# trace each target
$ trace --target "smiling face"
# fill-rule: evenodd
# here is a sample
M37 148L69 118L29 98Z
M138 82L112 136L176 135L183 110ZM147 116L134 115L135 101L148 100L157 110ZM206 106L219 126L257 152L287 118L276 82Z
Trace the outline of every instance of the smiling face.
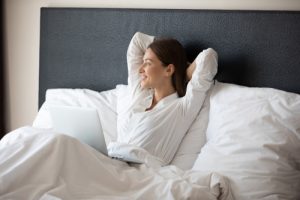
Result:
M139 71L141 78L141 87L144 88L152 88L154 89L159 87L166 83L166 81L169 81L171 76L168 70L168 67L163 65L163 64L158 58L153 51L149 48L145 52L143 60L145 60L144 61L139 70Z

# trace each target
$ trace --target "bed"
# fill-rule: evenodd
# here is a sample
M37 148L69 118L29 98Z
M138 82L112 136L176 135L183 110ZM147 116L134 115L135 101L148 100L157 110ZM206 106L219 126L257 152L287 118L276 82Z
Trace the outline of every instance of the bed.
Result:
M118 9L96 8L41 8L39 92L39 112L32 126L22 127L7 134L0 142L0 199L186 199L300 199L300 78L300 12L284 11L178 10L158 9ZM159 168L151 168L144 165L132 165L106 157L78 140L52 132L47 106L54 104L97 108L106 134L106 140L112 142L115 138L116 114L115 110L120 100L118 95L126 90L127 79L126 52L131 38L137 30L151 35L174 37L184 45L191 63L204 48L212 47L219 53L218 73L214 84L209 91L198 116L183 139L170 165Z

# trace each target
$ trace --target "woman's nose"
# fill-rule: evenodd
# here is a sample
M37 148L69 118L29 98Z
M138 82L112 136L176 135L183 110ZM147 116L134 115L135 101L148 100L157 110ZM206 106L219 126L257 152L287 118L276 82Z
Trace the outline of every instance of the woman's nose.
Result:
M143 73L144 71L144 64L142 64L139 68L139 73Z

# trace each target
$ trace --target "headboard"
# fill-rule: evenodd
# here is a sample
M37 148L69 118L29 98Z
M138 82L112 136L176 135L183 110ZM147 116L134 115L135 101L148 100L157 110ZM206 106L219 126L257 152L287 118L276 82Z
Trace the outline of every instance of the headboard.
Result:
M118 84L127 84L126 51L131 38L135 32L139 31L157 36L167 36L176 38L183 44L187 51L189 60L192 61L201 50L208 47L214 48L219 53L219 71L216 78L220 81L249 86L277 88L291 92L300 93L300 12L278 11L232 11L210 10L179 10L157 9L119 9L97 8L41 8L40 54L39 89L39 107L44 102L46 89L51 88L87 88L99 91L113 89Z

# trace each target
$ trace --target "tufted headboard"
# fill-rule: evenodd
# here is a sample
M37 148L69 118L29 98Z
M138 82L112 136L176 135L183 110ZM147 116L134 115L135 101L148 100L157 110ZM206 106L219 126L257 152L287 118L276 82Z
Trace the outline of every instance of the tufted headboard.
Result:
M44 102L46 89L51 88L87 88L99 91L115 88L116 84L127 84L126 51L131 38L136 31L142 32L157 36L167 36L176 38L183 44L187 51L189 60L192 61L201 50L208 47L214 48L219 53L219 71L216 80L248 86L276 88L300 94L300 12L274 11L232 11L210 10L179 10L157 9L118 9L96 8L41 8L40 54L39 89L39 107Z

